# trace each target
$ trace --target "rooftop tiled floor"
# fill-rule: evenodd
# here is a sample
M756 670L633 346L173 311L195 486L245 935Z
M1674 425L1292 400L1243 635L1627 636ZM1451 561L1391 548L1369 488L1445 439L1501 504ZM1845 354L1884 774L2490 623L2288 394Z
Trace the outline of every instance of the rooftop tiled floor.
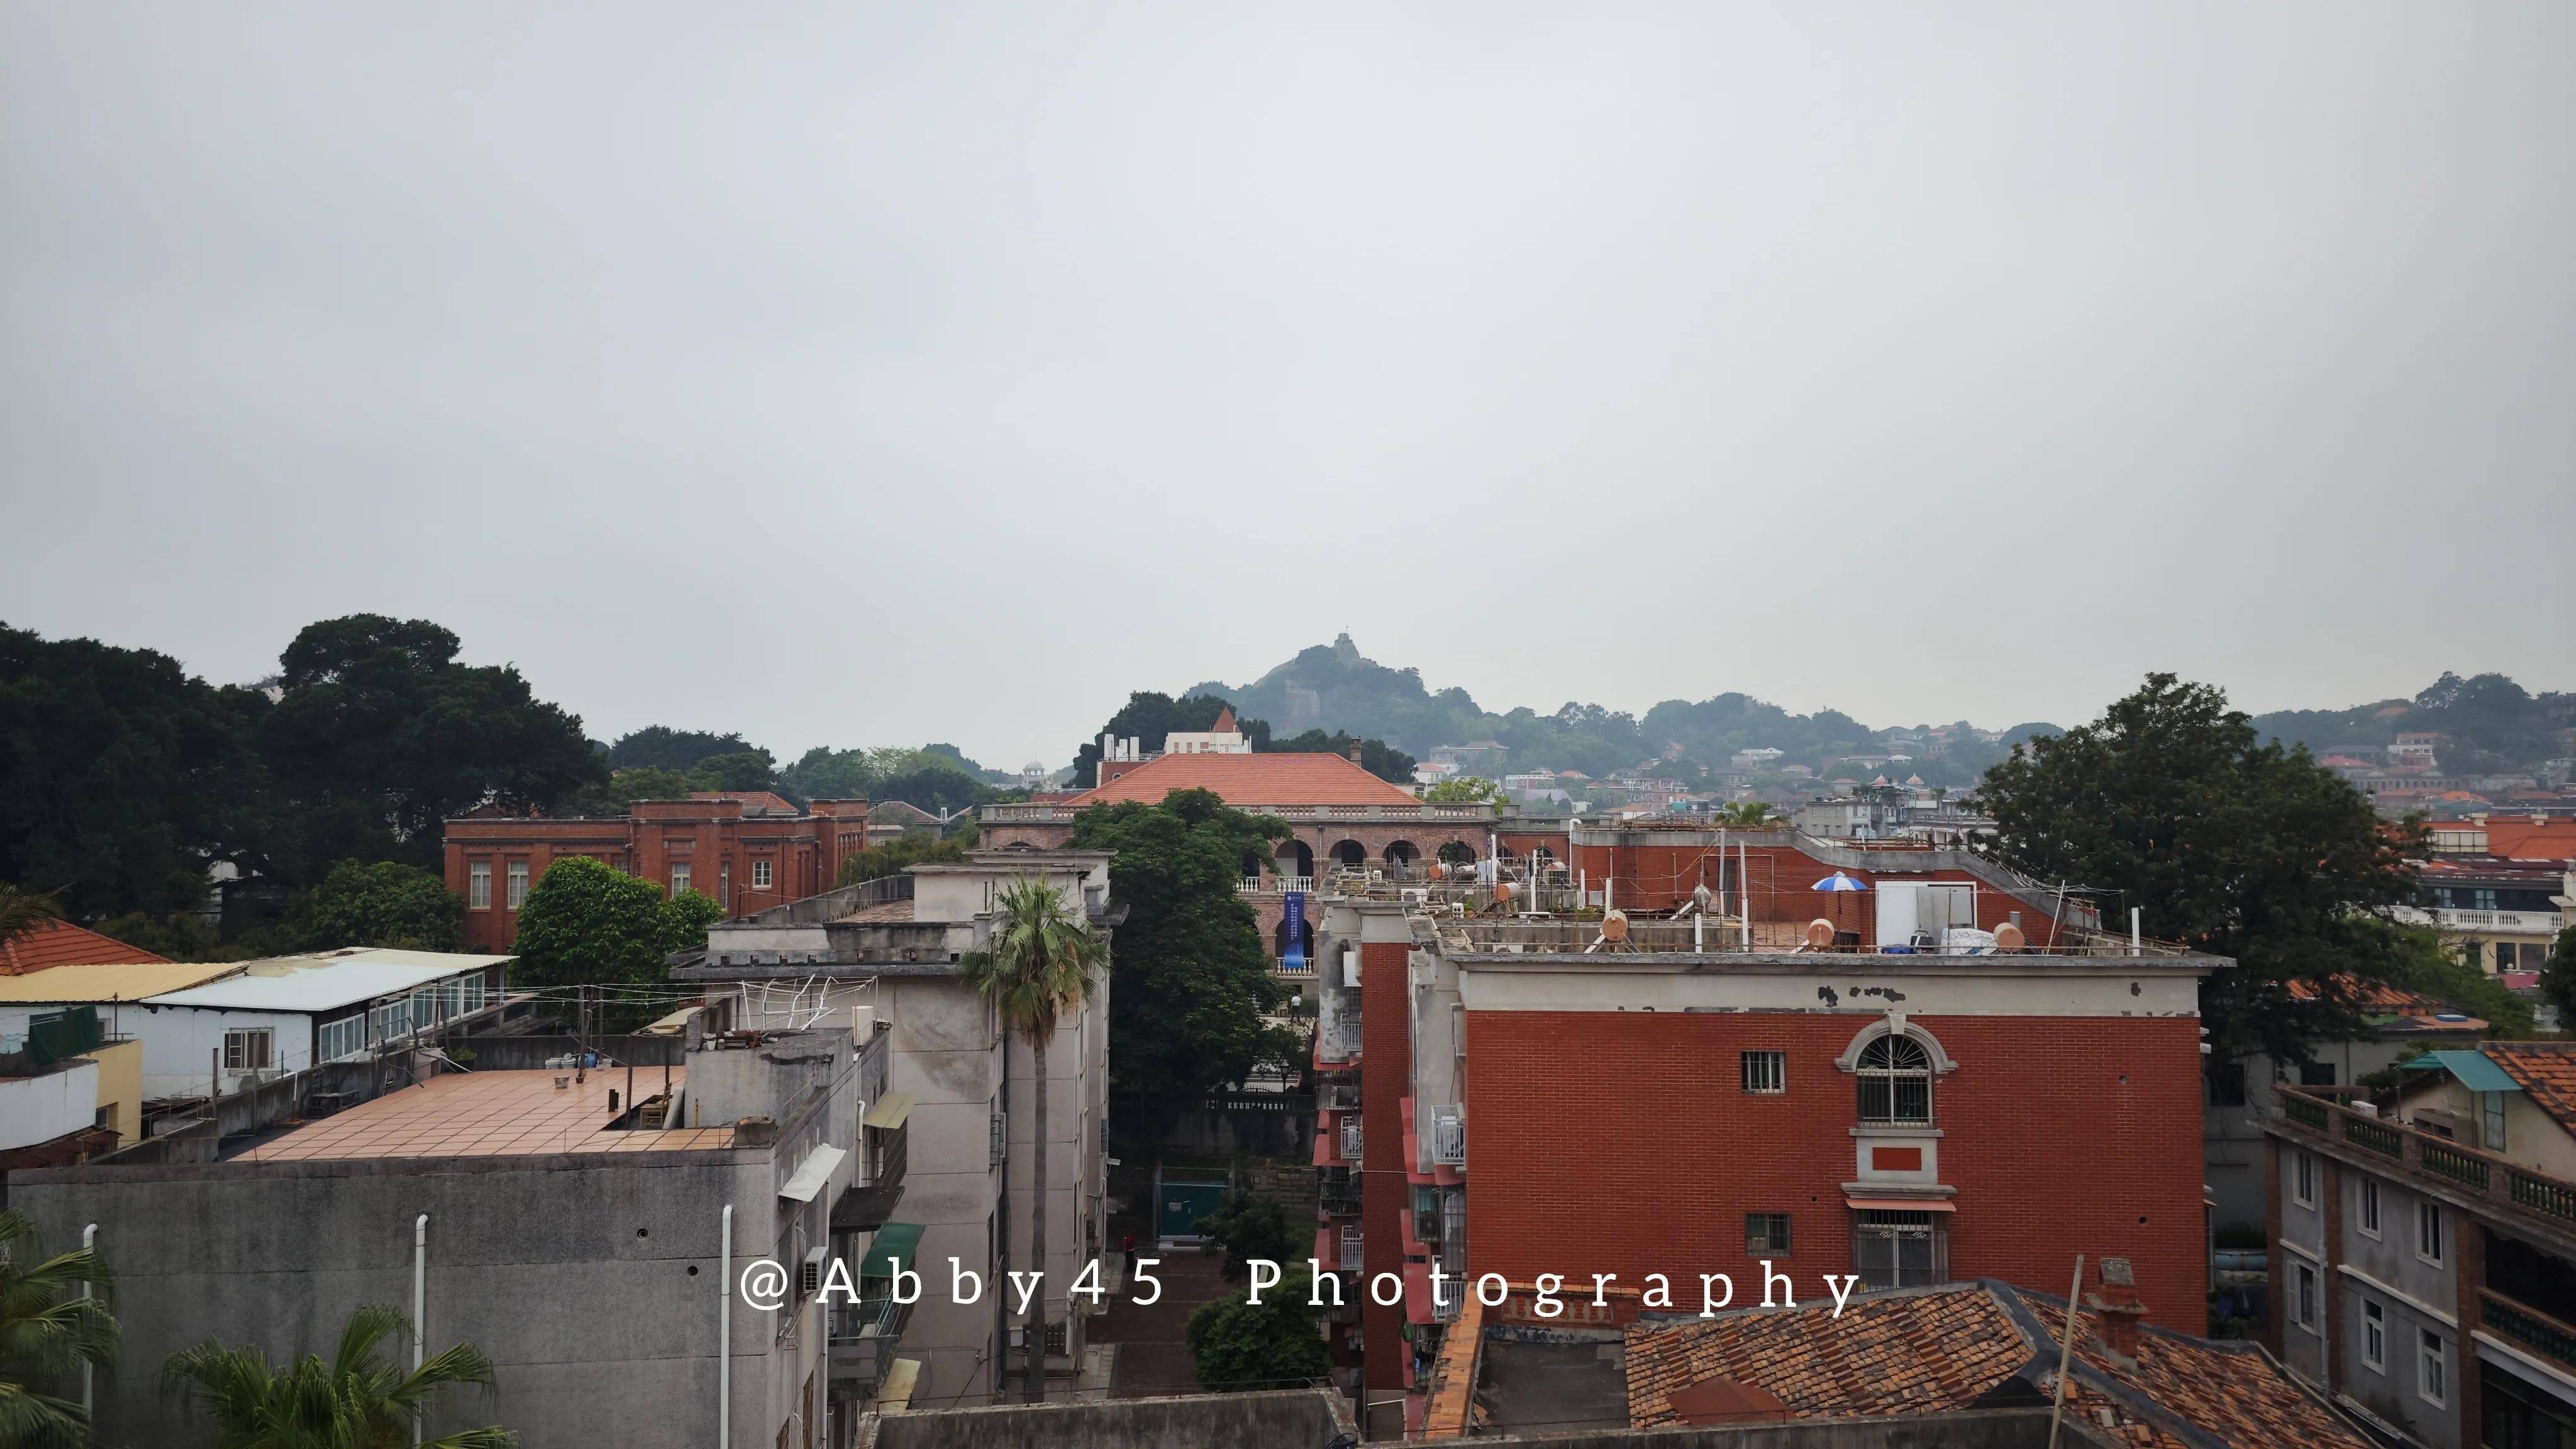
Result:
M609 1093L618 1092L620 1111L629 1105L626 1071L619 1068L589 1072L586 1080L556 1088L554 1071L490 1071L446 1074L309 1124L242 1154L240 1160L261 1161L452 1157L721 1149L733 1145L730 1126L662 1131L610 1131ZM633 1092L647 1098L662 1091L662 1068L637 1069ZM685 1079L684 1069L670 1069L674 1086Z

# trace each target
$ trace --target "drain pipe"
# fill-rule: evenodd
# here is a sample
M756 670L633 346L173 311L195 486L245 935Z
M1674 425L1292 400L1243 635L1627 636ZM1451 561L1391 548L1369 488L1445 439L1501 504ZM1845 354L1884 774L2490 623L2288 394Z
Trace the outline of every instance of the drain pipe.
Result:
M721 1314L719 1336L719 1400L718 1449L729 1449L730 1415L730 1362L734 1204L727 1203L722 1212L720 1283Z
M412 1348L413 1370L416 1375L423 1366L425 1353L425 1289L426 1231L431 1216L423 1212L415 1220L415 1254L413 1278L412 1313L413 1344ZM423 1402L413 1405L411 1442L415 1449L421 1444L425 1406Z
M82 1394L81 1401L84 1420L94 1420L94 1365L85 1359L82 1368ZM94 1252L99 1226L93 1221L84 1228L82 1242L83 1252ZM87 1302L93 1295L92 1283L84 1278L81 1285L81 1299Z

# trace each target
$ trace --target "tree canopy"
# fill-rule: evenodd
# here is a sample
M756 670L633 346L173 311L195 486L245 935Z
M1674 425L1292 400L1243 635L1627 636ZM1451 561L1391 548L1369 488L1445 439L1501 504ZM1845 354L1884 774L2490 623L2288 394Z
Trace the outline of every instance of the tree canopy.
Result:
M295 929L307 949L365 946L449 952L462 950L464 902L436 875L401 863L342 861L304 899L296 912Z
M1193 1226L1206 1241L1204 1251L1224 1254L1223 1275L1230 1282L1247 1282L1250 1262L1256 1258L1288 1264L1306 1256L1314 1241L1313 1224L1304 1224L1302 1234L1293 1231L1278 1201L1240 1189L1229 1192L1216 1212L1199 1218Z
M1313 729L1293 737L1272 740L1268 745L1255 745L1256 752L1351 754L1354 744L1359 747L1361 767L1379 778L1402 785L1411 785L1416 762L1414 756L1392 748L1380 739L1355 740L1347 731L1326 732L1320 729Z
M1204 1303L1190 1315L1184 1334L1201 1388L1213 1392L1252 1391L1289 1388L1325 1381L1331 1370L1330 1352L1317 1330L1309 1270L1300 1263L1283 1273L1283 1282L1264 1293L1261 1304L1250 1303L1248 1293L1236 1293Z
M538 987L596 984L651 988L667 982L667 954L704 945L707 925L723 918L721 905L692 889L667 900L654 884L623 874L595 858L576 857L556 860L530 890L519 915L514 980Z
M255 1346L229 1346L214 1338L169 1356L163 1379L213 1424L215 1449L386 1449L411 1442L417 1416L448 1389L459 1385L493 1386L494 1370L489 1358L473 1345L459 1342L407 1370L382 1350L407 1340L414 1331L406 1315L388 1305L358 1307L344 1326L329 1362L308 1353L277 1367ZM513 1449L519 1435L496 1425L458 1431L421 1444L421 1449Z
M2408 966L2409 947L2390 913L2414 894L2410 831L2384 829L2366 798L2300 750L2260 742L2246 714L2229 709L2220 689L2150 673L2143 686L2089 725L2032 740L2026 750L1988 771L1980 796L1997 823L1994 854L2032 877L2102 893L2114 924L2138 906L2149 934L2236 960L2203 981L2200 1006L2217 1054L2231 1058L2259 1050L2283 1061L2306 1060L2310 1043L2353 1036L2361 1027L2339 982L2397 980ZM2310 983L2316 994L2293 994L2293 980Z
M1300 1048L1286 1032L1264 1025L1263 1015L1285 1004L1294 990L1274 976L1252 910L1234 893L1250 862L1266 859L1289 832L1283 822L1230 809L1212 791L1174 791L1156 805L1128 802L1090 807L1077 816L1070 844L1077 849L1112 849L1112 896L1128 910L1118 929L1112 972L1110 1061L1114 1085L1127 1090L1184 1095L1242 1081L1265 1062L1293 1062Z
M681 730L654 724L619 737L607 750L606 764L614 771L653 767L683 774L710 757L756 752L766 758L767 752L747 743L740 734Z

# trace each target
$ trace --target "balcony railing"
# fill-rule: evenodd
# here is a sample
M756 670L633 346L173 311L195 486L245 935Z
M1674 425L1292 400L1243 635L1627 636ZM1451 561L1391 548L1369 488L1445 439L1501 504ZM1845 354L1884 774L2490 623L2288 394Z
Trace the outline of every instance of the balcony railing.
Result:
M2294 1134L2338 1142L2451 1191L2480 1199L2502 1212L2539 1219L2560 1232L2576 1234L2576 1183L2526 1168L2501 1155L2443 1138L2412 1126L2353 1109L2286 1085L2274 1088L2281 1121L2296 1129Z
M1326 1215L1346 1215L1362 1212L1362 1190L1358 1179L1344 1170L1339 1171L1328 1169L1319 1186L1319 1210Z
M908 1162L909 1122L891 1131L871 1128L865 1130L867 1159L864 1179L848 1191L834 1209L832 1224L836 1231L872 1230L883 1225L903 1196Z
M1362 1271L1364 1262L1364 1231L1356 1225L1344 1225L1339 1236L1339 1268L1343 1271Z
M2481 1326L2537 1352L2570 1372L2576 1372L2576 1328L2489 1289L2479 1289Z
M1354 1119L1345 1119L1340 1128L1340 1145L1342 1157L1348 1161L1356 1163L1363 1159L1362 1149L1364 1138L1361 1121Z
M835 1398L864 1398L883 1384L911 1314L911 1306L895 1302L889 1294L831 1306L827 1324L831 1382Z

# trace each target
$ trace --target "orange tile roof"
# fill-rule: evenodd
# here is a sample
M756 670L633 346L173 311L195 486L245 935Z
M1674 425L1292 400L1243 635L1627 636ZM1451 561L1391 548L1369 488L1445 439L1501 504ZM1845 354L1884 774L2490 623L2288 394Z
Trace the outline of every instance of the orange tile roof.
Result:
M1220 714L1210 727L1208 733L1220 733L1239 732L1239 726L1230 705L1221 706Z
M609 1131L608 1093L626 1089L627 1072L615 1068L590 1071L586 1080L557 1090L554 1071L493 1071L444 1074L299 1128L241 1154L241 1160L274 1161L506 1156L711 1149L732 1146L731 1126L661 1131ZM635 1093L646 1098L661 1092L662 1067L638 1068L632 1077ZM685 1070L670 1068L674 1085L685 1080Z
M1990 1403L2046 1401L2066 1312L2062 1302L1990 1281L1859 1297L1836 1319L1829 1307L1743 1311L1708 1320L1641 1321L1625 1335L1630 1422L1636 1428L1679 1425L1672 1392L1714 1377L1764 1389L1783 1400L1793 1419L1926 1414ZM2170 1449L2214 1441L2241 1449L2367 1449L2369 1442L2255 1349L2143 1329L2134 1365L2114 1361L2093 1337L2091 1313L2080 1313L2071 1413L2124 1442Z
M1207 789L1216 793L1228 804L1239 808L1373 805L1414 807L1421 803L1412 793L1376 777L1343 756L1329 753L1276 753L1206 754L1167 754L1144 763L1066 802L1078 808L1095 804L1126 802L1158 803L1172 790Z
M161 963L168 959L65 921L45 919L17 938L0 944L0 975L19 975L63 965L144 963Z
M691 800L740 802L746 815L773 815L798 816L803 813L791 802L774 792L762 790L739 791L693 791L688 795Z
M2576 1131L2576 1042L2495 1042L2486 1044L2480 1049L2520 1085L2533 1102L2569 1131Z
M2489 852L2493 855L2527 860L2565 861L2576 859L2576 820L2552 819L2544 822L2491 816L2486 826Z

